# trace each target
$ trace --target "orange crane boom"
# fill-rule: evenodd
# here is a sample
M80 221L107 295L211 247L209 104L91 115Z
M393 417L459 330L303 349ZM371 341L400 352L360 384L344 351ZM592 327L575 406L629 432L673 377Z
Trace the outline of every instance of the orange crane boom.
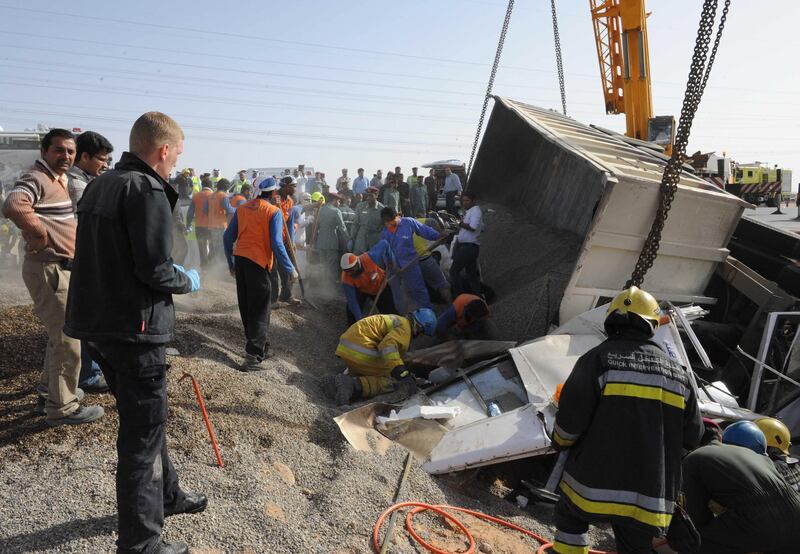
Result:
M626 135L641 140L651 140L650 122L653 117L653 110L645 4L644 0L589 0L607 114L626 114Z

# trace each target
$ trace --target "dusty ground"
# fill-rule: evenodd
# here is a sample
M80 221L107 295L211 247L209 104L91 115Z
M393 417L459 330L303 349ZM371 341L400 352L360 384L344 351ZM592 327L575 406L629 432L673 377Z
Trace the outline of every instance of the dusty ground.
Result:
M234 369L242 360L243 340L232 281L205 282L203 292L177 299L180 311L175 344L181 356L171 357L169 444L184 489L206 492L211 500L205 514L171 518L164 527L166 539L188 541L194 552L335 553L371 552L369 541L375 519L391 502L406 453L395 446L384 456L354 451L343 439L331 418L340 412L321 396L319 378L338 367L332 354L343 322L339 304L321 299L322 313L306 308L283 308L272 313L271 340L275 354L268 371L246 375ZM117 521L114 494L116 411L109 395L89 396L85 402L105 406L107 417L93 425L52 429L31 413L35 400L34 387L43 358L45 334L30 310L28 294L20 283L18 270L0 270L0 552L113 552ZM405 486L404 499L463 506L503 518L548 537L552 535L551 508L536 504L523 511L501 497L511 491L495 478L496 470L467 472L443 477L431 477L415 466ZM534 542L465 517L484 553L532 552ZM199 380L221 446L226 468L218 468L189 382L178 382L183 371L190 371ZM452 528L433 516L419 515L417 527L424 538L456 551L466 545ZM421 552L402 530L389 551L397 553ZM608 545L608 533L595 531L594 541Z

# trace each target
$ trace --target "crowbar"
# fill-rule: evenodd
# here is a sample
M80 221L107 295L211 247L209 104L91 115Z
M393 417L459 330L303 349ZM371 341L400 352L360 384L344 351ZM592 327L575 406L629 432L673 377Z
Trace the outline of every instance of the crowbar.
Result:
M189 373L184 371L182 376L179 380L179 382L183 381L187 377L191 379L195 393L197 397L203 418L208 431L214 452L216 457L217 463L220 468L224 468L224 463L216 440L214 431L206 410L205 404L199 388L197 380Z

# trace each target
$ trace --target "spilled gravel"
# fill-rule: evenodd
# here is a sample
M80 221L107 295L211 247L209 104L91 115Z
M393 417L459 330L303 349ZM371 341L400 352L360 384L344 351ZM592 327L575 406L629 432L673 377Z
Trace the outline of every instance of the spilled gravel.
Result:
M210 505L204 514L169 518L163 532L168 540L183 540L198 553L355 553L370 552L371 529L378 514L391 504L406 452L394 446L384 456L356 451L345 442L332 419L340 412L323 397L318 383L323 375L340 367L332 354L343 322L342 304L319 298L321 312L305 307L274 310L270 338L274 355L267 371L246 375L235 369L242 360L243 341L232 280L205 283L202 292L177 299L179 314L175 347L181 355L170 357L168 442L183 488L207 493ZM109 395L88 395L85 402L104 405L107 416L93 425L52 429L31 413L35 400L34 387L42 361L46 338L24 295L17 302L3 301L0 308L0 552L113 552L117 521L114 494L116 411ZM431 477L415 466L405 486L405 498L467 507L505 518L550 537L552 508L533 504L523 511L501 497L512 490L495 480L493 470L465 472L443 477ZM483 552L506 553L532 551L532 542L472 523ZM183 372L190 372L199 380L226 465L218 469L189 381L178 382ZM419 526L423 535L452 547L465 544L454 530L434 518L421 516ZM11 272L0 272L0 298L8 299L20 292ZM400 530L389 552L402 553L423 552ZM606 532L596 532L597 541L608 541Z

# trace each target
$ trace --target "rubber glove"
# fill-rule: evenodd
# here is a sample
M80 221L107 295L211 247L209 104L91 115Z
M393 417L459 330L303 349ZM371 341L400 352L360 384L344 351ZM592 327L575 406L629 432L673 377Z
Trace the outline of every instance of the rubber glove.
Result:
M352 252L353 251L354 243L353 239L351 239L347 241L346 248L348 252Z
M178 264L173 264L174 269L181 272L183 273L186 273L186 269L182 266Z
M200 282L200 277L198 271L195 269L191 269L187 271L186 270L185 274L189 279L191 283L191 288L190 292L195 292L199 291L201 287Z

